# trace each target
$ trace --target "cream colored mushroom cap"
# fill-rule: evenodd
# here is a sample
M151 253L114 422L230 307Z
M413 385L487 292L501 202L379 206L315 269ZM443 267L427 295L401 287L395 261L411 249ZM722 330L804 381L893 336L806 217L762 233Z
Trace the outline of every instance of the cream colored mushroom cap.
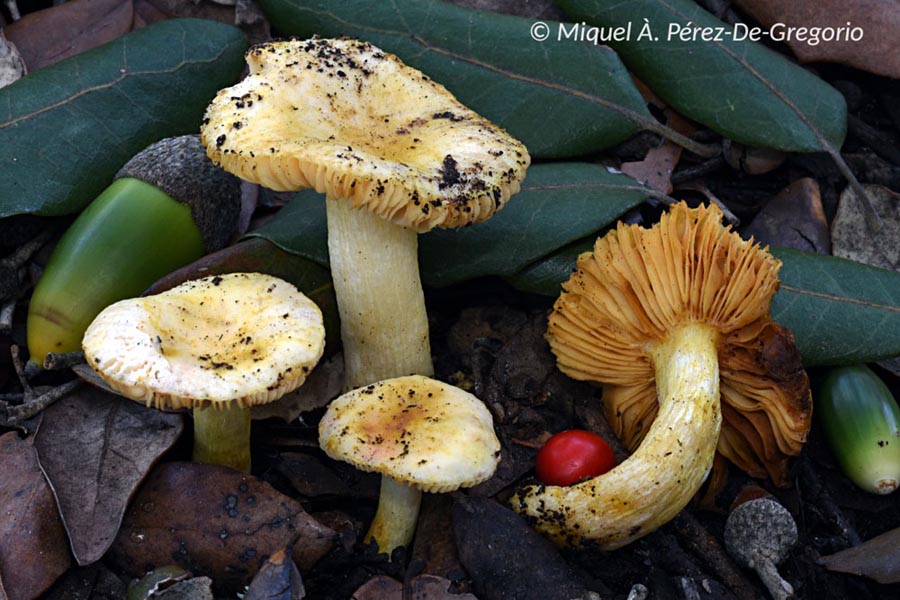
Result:
M240 406L265 404L300 386L322 355L324 348L324 327L321 313L317 306L291 284L275 277L257 273L236 273L190 281L157 295L120 301L104 309L86 330L82 344L87 362L111 388L132 399L161 408L225 407L233 402Z
M319 426L319 444L331 458L350 463L360 470L377 472L402 483L414 486L426 492L445 492L475 485L491 477L499 461L501 445L494 432L492 418L484 404L476 397L454 386L419 375L384 380L349 392L332 401Z
M519 189L531 159L522 143L457 101L443 86L371 44L351 39L282 40L258 45L248 51L249 76L235 86L221 90L208 107L200 136L212 161L237 176L275 190L288 191L313 188L333 199L345 199L394 223L421 232L437 227L458 227L488 219Z

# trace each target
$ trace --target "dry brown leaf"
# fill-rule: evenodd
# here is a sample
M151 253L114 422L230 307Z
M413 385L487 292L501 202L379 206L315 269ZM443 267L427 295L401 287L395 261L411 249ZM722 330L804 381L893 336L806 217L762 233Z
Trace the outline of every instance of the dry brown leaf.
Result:
M32 437L21 441L15 431L0 436L0 544L0 577L3 589L10 600L29 600L37 597L68 569L71 563L65 532L51 491L40 469Z
M860 200L849 185L841 195L836 216L832 224L831 237L833 255L887 269L900 270L900 195L882 186L869 184L864 186L873 208L880 218L881 223L874 223L866 204Z
M283 546L294 542L293 559L301 569L307 569L333 547L335 533L310 517L296 501L280 493L263 481L224 467L191 463L167 463L156 468L147 479L132 502L109 555L123 571L137 577L156 567L176 562L196 575L212 577L216 593L235 593L249 583L267 557Z
M669 194L672 190L671 175L681 156L682 148L671 142L665 141L660 145L649 150L643 160L623 163L620 168L621 171L651 188L664 194Z
M831 555L821 557L818 562L823 565L829 570L839 572L865 576L883 584L889 584L900 583L900 528L888 531L859 545Z
M31 72L103 44L117 38L131 30L133 17L132 0L74 0L66 3L29 14L7 27L5 31L9 39L16 44L25 63Z
M154 462L175 443L184 428L182 415L164 413L88 386L81 387L45 410L34 443L39 455L41 466L55 494L76 560L82 565L90 564L101 558L115 538L129 499Z
M744 237L753 236L755 240L764 245L780 246L824 254L831 254L831 245L827 222L821 200L820 190L817 181L811 178L803 178L794 182L767 201L760 211L743 231Z
M900 79L900 36L896 35L900 27L900 8L895 0L857 0L850 2L843 0L737 0L739 5L767 28L771 28L776 23L783 24L786 28L771 30L773 34L784 30L788 27L829 28L837 32L839 27L844 32L833 41L822 41L817 44L810 43L810 34L806 33L807 41L785 40L801 62L825 61L845 64L873 73ZM864 35L859 41L852 41L846 33L850 27L860 29Z

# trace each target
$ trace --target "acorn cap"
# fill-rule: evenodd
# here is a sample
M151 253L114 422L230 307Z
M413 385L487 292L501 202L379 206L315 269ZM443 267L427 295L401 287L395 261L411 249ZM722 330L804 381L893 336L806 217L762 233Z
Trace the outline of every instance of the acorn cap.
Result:
M494 432L491 414L478 398L454 386L418 375L386 380L353 390L333 400L319 426L319 444L331 458L352 464L359 470L377 472L401 483L413 486L425 492L446 492L475 485L491 477L499 461L500 444Z
M276 41L251 47L246 56L251 74L235 86L220 91L207 110L200 135L210 157L218 165L244 179L275 190L288 191L313 188L332 199L347 199L355 207L363 207L398 225L422 232L437 227L458 227L487 220L518 190L531 160L524 146L501 129L458 102L444 87L371 44L351 39L317 39Z
M83 340L83 348L87 362L111 388L131 399L161 408L189 408L225 405L232 402L242 407L267 403L300 386L324 352L324 327L321 313L316 305L289 283L271 276L257 273L235 273L189 281L160 294L120 301L104 309L88 327Z
M723 421L716 451L756 478L768 475L778 484L785 483L787 458L798 455L811 425L810 387L790 331L773 322L769 315L771 297L777 290L780 261L721 224L722 212L714 206L691 209L683 202L674 206L649 230L620 223L615 231L597 241L593 252L582 254L550 317L547 337L561 370L575 379L602 382L605 414L624 444L634 451L655 418L657 410L655 375L648 350L683 323L701 321L713 325L718 331L718 352Z
M240 180L212 163L208 158L197 134L163 139L145 148L126 163L115 176L115 180L129 177L139 179L159 188L175 200L190 207L193 220L200 231L207 254L226 246L237 227L241 208Z

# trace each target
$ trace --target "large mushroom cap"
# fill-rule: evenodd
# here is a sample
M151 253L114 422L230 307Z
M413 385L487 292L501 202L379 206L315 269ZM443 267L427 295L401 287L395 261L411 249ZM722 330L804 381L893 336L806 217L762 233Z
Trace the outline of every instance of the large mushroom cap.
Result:
M444 87L369 43L348 39L313 39L269 42L248 50L249 76L237 85L220 91L207 110L201 137L211 159L229 172L272 189L289 191L312 187L334 199L346 199L394 223L421 232L436 227L457 227L486 220L518 190L530 160L525 147L504 131L459 103Z
M83 341L85 357L92 368L115 390L132 399L162 408L191 408L223 405L233 402L243 407L270 402L301 385L324 351L324 328L321 313L316 305L289 283L274 277L257 273L236 273L190 281L157 295L120 301L104 309L87 329Z
M753 476L768 476L783 484L788 457L798 455L810 427L809 385L790 332L772 321L769 315L770 300L778 288L779 261L753 243L745 241L721 224L721 211L715 206L692 209L680 202L649 229L619 224L617 230L598 240L593 252L579 256L576 272L566 284L550 318L547 336L562 371L576 379L604 382L604 407L609 421L628 447L636 448L654 420L658 407L653 368L648 350L683 323L703 321L717 328L723 423L717 451Z
M478 398L454 386L421 376L416 375L386 380L349 392L332 401L319 426L320 445L331 458L350 463L360 470L377 472L398 482L417 487L426 492L444 492L475 485L489 478L499 462L500 444L494 432L491 414Z

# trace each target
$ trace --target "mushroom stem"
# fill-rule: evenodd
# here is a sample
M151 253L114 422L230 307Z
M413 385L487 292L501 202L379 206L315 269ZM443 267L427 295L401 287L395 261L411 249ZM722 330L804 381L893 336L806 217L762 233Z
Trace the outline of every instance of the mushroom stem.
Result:
M249 407L231 407L223 409L212 407L195 408L193 412L194 424L194 443L192 459L195 462L226 466L246 473L250 473L250 444L251 412Z
M390 556L395 548L409 545L413 538L420 508L422 493L418 488L398 482L383 475L381 483L378 508L366 536L366 541L375 541L380 552Z
M349 201L328 199L326 203L330 263L340 316L345 368L345 391L390 378L414 374L429 376L433 374L427 317L418 266L417 232L390 223L367 210L352 208Z
M659 404L658 415L635 453L609 472L574 486L530 486L519 491L511 500L513 508L534 520L536 527L558 543L580 544L583 539L604 549L610 550L621 547L654 530L674 517L688 503L707 476L712 465L721 423L716 329L706 324L695 322L683 325L653 347L650 353L655 372Z

